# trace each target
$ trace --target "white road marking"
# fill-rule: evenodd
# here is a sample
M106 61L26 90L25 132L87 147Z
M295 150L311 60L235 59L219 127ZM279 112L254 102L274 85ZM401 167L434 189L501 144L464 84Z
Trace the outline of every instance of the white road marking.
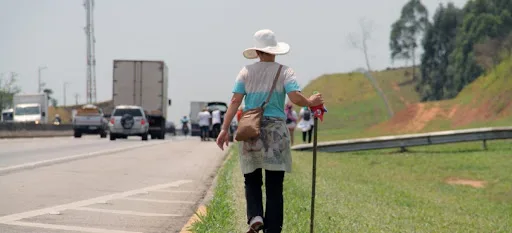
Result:
M72 210L87 211L95 212L108 213L118 214L131 215L137 216L152 217L180 217L183 215L171 214L149 213L133 211L117 210L103 209L84 207L77 207L79 208L75 208Z
M98 203L111 200L125 198L130 196L135 195L141 194L145 192L173 187L178 187L181 185L192 182L193 181L187 180L179 180L174 182L152 186L135 190L128 191L120 193L116 193L95 198L84 200L62 205L51 207L20 213L4 216L0 217L0 223L7 223L20 220L25 218L29 218L54 212L59 212L70 209L73 209Z
M151 192L155 192L170 193L196 193L199 191L183 190L154 190Z
M160 203L170 203L187 204L195 204L195 202L190 201L186 201L168 200L153 199L137 198L132 198L127 197L123 198L120 199L124 200L139 201L151 202Z
M96 233L141 233L143 232L124 231L95 228L83 227L73 226L59 225L53 224L35 223L31 222L15 221L11 221L13 222L3 223L3 224L19 226L28 227L42 228L47 229L58 230L75 231L79 232Z
M156 142L150 142L141 144L134 146L120 148L116 148L107 150L93 152L82 154L70 156L63 157L52 159L39 161L28 163L21 164L7 167L0 168L0 174L6 173L14 171L26 169L39 167L47 165L57 164L58 163L76 160L96 156L106 154L113 153L130 150L138 148L161 144L170 142L168 141L160 141Z

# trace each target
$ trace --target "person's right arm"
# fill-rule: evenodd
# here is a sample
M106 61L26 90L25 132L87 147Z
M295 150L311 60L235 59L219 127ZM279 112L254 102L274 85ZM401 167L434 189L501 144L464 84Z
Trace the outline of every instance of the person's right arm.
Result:
M310 107L317 106L323 104L323 99L320 93L318 93L313 95L308 98L304 97L301 92L297 91L293 91L288 93L288 96L291 102L299 106L304 107Z
M291 102L299 106L304 107L308 107L317 106L323 104L323 99L320 93L312 95L308 98L304 97L296 80L295 72L289 67L285 72L284 88Z

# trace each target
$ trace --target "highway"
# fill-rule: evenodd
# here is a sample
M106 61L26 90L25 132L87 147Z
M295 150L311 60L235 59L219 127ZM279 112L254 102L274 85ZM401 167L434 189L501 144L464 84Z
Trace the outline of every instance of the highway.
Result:
M0 139L0 233L24 233L28 232L49 233L74 232L127 233L144 232L179 232L193 214L211 184L217 168L221 165L225 153L218 149L213 142L202 142L197 138L169 137L165 140L140 141L140 137L111 141L94 136L88 136L78 139L70 137L22 139Z

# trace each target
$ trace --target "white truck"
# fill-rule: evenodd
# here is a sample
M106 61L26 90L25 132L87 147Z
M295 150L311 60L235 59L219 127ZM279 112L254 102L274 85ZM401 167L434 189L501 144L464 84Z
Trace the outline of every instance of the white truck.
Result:
M166 129L167 108L171 105L171 101L168 97L168 68L164 61L130 60L113 60L113 102L114 106L125 105L139 106L143 108L148 119L149 127L149 134L152 139L165 139Z
M15 94L13 97L13 121L16 123L25 123L46 124L48 121L48 97L46 93L42 93L38 94Z

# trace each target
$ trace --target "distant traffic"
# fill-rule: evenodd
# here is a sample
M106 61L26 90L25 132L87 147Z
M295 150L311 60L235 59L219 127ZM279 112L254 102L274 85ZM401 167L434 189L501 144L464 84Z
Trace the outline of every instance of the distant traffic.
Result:
M36 124L52 124L56 127L67 127L71 124L74 137L78 139L85 135L97 135L103 138L108 138L112 141L119 139L125 139L130 136L138 136L141 140L156 139L163 140L168 135L176 136L178 133L185 136L200 137L202 141L209 141L216 138L228 107L227 103L216 101L191 101L190 106L190 114L182 118L179 125L167 119L167 111L171 103L168 93L168 68L164 61L133 60L113 60L113 90L111 103L107 105L85 104L76 106L72 109L66 108L65 111L70 111L70 119L64 119L57 113L49 117L49 99L47 93L33 94L17 94L13 96L12 108L2 110L1 121L4 124L31 125ZM237 126L237 122L233 120L229 131L232 142Z

